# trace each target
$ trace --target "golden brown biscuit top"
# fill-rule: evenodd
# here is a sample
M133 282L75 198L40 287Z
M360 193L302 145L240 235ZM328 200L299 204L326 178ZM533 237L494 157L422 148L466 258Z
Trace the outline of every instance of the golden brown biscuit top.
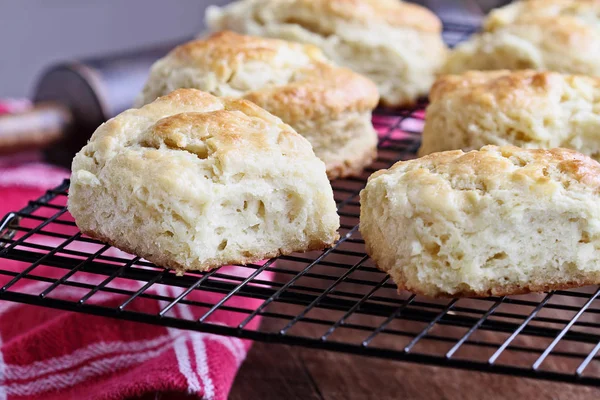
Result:
M436 153L414 160L399 162L387 170L378 171L370 177L369 181L378 177L391 176L401 176L402 181L409 181L413 184L419 183L438 188L441 199L444 192L451 190L475 190L481 194L494 190L504 190L509 189L538 192L540 196L547 195L551 196L558 188L573 191L591 191L597 194L600 187L600 164L590 158L572 150L564 149L543 150L539 149L524 149L513 146L485 146L481 149L465 153L460 150Z
M397 0L277 0L263 0L264 7L290 7L293 11L295 7L311 11L314 20L324 18L341 20L362 25L368 25L382 22L394 27L407 27L421 31L437 33L441 32L441 23L438 17L429 10L419 5L407 3Z
M169 57L187 65L196 65L200 67L207 68L218 74L219 78L227 79L243 64L254 61L261 61L273 65L286 49L292 54L302 55L315 62L327 60L324 55L318 47L308 44L302 44L281 40L242 35L230 31L216 32L204 40L194 40L181 45L170 52Z
M298 134L288 125L256 105L244 99L229 99L219 98L195 89L178 89L141 108L128 110L113 118L99 127L82 151L87 156L95 160L94 169L101 168L103 164L124 151L133 151L148 159L163 159L170 157L172 161L181 160L188 156L184 152L193 154L198 162L206 162L207 169L214 173L215 169L226 170L245 169L250 170L254 161L264 160L269 154L302 159L306 158L315 159L314 153L308 141ZM171 171L175 177L177 167L174 163Z
M290 124L306 119L313 119L325 116L331 117L347 112L361 112L370 111L375 108L379 100L379 93L374 83L367 78L355 73L348 69L335 67L321 62L296 74L294 79L285 85L268 87L248 93L245 98L271 111Z
M196 40L179 46L160 62L161 68L174 75L177 70L195 69L203 74L207 72L213 73L220 84L233 86L237 82L231 77L247 74L247 68L256 66L260 61L260 71L264 74L271 68L274 76L277 72L286 71L285 82L266 82L263 87L253 90L237 87L243 97L269 110L289 123L294 123L302 120L337 115L344 112L361 112L370 111L375 108L379 100L379 95L376 85L367 78L348 69L332 65L317 47L279 40L246 36L231 32L218 32L203 40ZM165 79L161 74L157 79ZM247 80L253 80L251 75ZM150 82L154 79L151 74Z
M527 70L515 71L501 70L503 71L470 71L461 75L443 75L433 85L430 94L430 100L434 102L452 96L459 96L472 103L491 106L502 104L526 107L538 101L553 101L552 94L559 94L561 98L556 101L564 101L571 97L576 96L593 103L600 103L600 78L564 74L553 72Z
M532 25L542 28L545 36L552 39L547 41L546 45L551 48L569 46L580 49L597 49L598 45L593 44L600 40L600 1L596 0L529 0L516 2L494 10L490 13L484 22L484 31L493 32L505 28L526 27Z
M297 24L312 32L325 36L335 34L337 24L344 24L357 28L369 28L375 25L385 25L395 28L408 28L423 32L440 34L442 27L441 21L433 12L421 6L396 0L239 0L224 7L238 7L250 18L261 24L275 23L280 24Z
M550 23L553 21L559 24L568 21L576 23L597 26L600 16L600 1L596 0L530 0L526 1L519 1L503 7L494 10L489 14L484 23L484 30L491 31L504 26L519 23Z

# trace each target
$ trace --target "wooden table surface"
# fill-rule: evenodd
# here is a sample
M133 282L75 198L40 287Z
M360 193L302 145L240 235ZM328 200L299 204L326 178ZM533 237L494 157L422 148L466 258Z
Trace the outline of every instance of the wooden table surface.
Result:
M343 400L354 399L433 399L462 400L500 399L514 400L523 399L553 399L557 400L600 399L600 389L583 386L454 369L419 365L412 363L400 362L285 345L256 342L238 373L230 395L231 400L263 399Z

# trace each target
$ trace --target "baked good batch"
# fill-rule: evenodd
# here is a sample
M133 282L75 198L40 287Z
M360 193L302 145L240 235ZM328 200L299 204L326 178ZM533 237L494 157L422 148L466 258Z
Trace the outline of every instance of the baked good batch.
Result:
M478 151L464 153L460 150L437 153L418 159L398 163L388 170L379 171L371 176L366 187L361 193L361 219L360 230L366 243L367 252L382 270L389 273L399 288L430 296L477 296L504 295L565 288L600 283L600 164L583 155L567 149L533 150L509 146L503 147L487 146Z
M450 54L443 72L456 74L471 70L528 69L548 70L567 73L600 76L600 31L598 27L600 15L600 2L596 0L528 0L515 2L504 7L492 11L484 21L483 32L458 45Z
M330 179L358 174L375 159L378 138L371 122L371 114L379 99L376 86L368 79L345 68L338 67L329 62L317 47L273 39L245 36L230 32L219 32L203 40L197 40L181 45L153 65L149 78L138 101L139 105L148 103L158 97L178 88L196 88L218 96L242 97L251 101L281 118L310 141L317 156L325 162Z
M395 0L240 0L223 7L212 6L207 9L206 24L212 31L231 30L252 35L278 38L316 45L321 48L330 59L368 77L377 84L383 105L398 106L414 103L419 97L426 96L437 71L444 63L447 50L441 36L441 22L435 14L423 7Z
M432 88L419 156L435 152L459 149L467 150L478 149L487 144L502 145L510 144L525 148L538 148L549 149L558 147L571 148L600 161L600 78L560 74L552 72L524 71L468 72L462 75L450 75L441 77Z
M208 26L219 33L183 44L155 63L135 109L128 110L100 126L74 160L68 207L82 232L178 272L208 269L228 264L244 264L298 251L320 250L334 245L340 223L329 179L359 174L376 156L377 135L371 123L371 113L380 100L390 106L407 105L426 95L446 55L439 18L420 6L393 0L240 0L222 8L210 7L207 13ZM600 283L600 165L589 156L600 160L600 78L535 71L542 69L600 75L600 33L597 29L600 1L529 0L493 11L486 21L484 31L456 49L445 67L451 72L473 69L531 69L519 71L470 72L441 77L432 88L420 154L425 156L374 173L360 194L360 229L369 257L403 289L429 296L483 296L528 293Z
M128 110L100 126L87 144L74 158L68 208L83 233L145 258L159 265L179 270L205 270L226 264L243 264L296 251L316 250L331 246L338 237L339 219L324 164L314 155L309 142L278 118L246 100L224 99L193 89L179 89L141 108Z

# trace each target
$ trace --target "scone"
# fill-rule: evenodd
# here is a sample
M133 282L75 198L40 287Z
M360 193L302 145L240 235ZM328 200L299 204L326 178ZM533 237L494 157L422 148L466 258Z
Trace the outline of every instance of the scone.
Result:
M309 143L278 118L246 100L226 100L194 89L180 89L139 109L127 110L99 127L88 143L73 159L68 208L82 232L163 266L179 270L205 270L226 264L244 264L290 252L321 249L331 246L338 237L339 218L324 165L314 154Z
M475 35L455 48L450 54L442 72L456 74L471 70L527 69L548 70L566 73L600 76L600 31L597 27L600 23L600 2L596 0L529 0L516 2L492 11L484 22L483 32Z
M510 144L525 148L538 148L549 149L559 147L570 148L600 161L600 78L569 75L551 72L527 71L470 72L460 75L443 76L433 86L430 97L431 102L427 109L426 118L419 155L421 156L435 152L460 149L467 150L478 149L487 144L500 145Z
M168 55L154 64L147 82L138 100L138 105L149 103L158 97L178 88L196 88L218 96L242 97L248 99L279 117L310 141L316 154L326 165L330 179L358 174L375 159L378 138L371 122L371 112L376 106L379 98L376 86L366 78L347 69L338 67L329 62L317 47L273 39L245 36L230 32L220 32L204 40L196 40L177 47Z
M388 170L379 171L371 176L366 187L361 193L361 219L360 230L366 243L367 252L384 272L388 272L399 288L429 296L474 296L507 295L567 288L600 283L600 163L573 151L564 149L542 150L521 149L513 146L485 146L481 150L464 153L460 150L437 153L418 159L398 163Z
M207 9L206 24L212 31L231 30L252 35L270 37L312 44L321 48L330 59L368 77L377 84L383 105L400 106L414 103L419 97L426 96L433 81L435 74L445 61L447 49L441 37L441 22L432 12L420 6L395 0L240 0L223 7L212 6Z

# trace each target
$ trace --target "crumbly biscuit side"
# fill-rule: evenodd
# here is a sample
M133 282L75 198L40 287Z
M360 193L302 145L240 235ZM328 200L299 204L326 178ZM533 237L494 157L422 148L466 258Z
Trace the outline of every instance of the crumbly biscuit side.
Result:
M361 195L361 218L360 231L365 240L367 252L382 270L389 273L399 287L431 296L501 295L600 282L600 258L595 250L600 244L600 164L578 153L565 149L529 150L508 146L503 147L487 146L481 150L465 153L458 151L436 153L419 159L398 163L390 169L373 174Z

